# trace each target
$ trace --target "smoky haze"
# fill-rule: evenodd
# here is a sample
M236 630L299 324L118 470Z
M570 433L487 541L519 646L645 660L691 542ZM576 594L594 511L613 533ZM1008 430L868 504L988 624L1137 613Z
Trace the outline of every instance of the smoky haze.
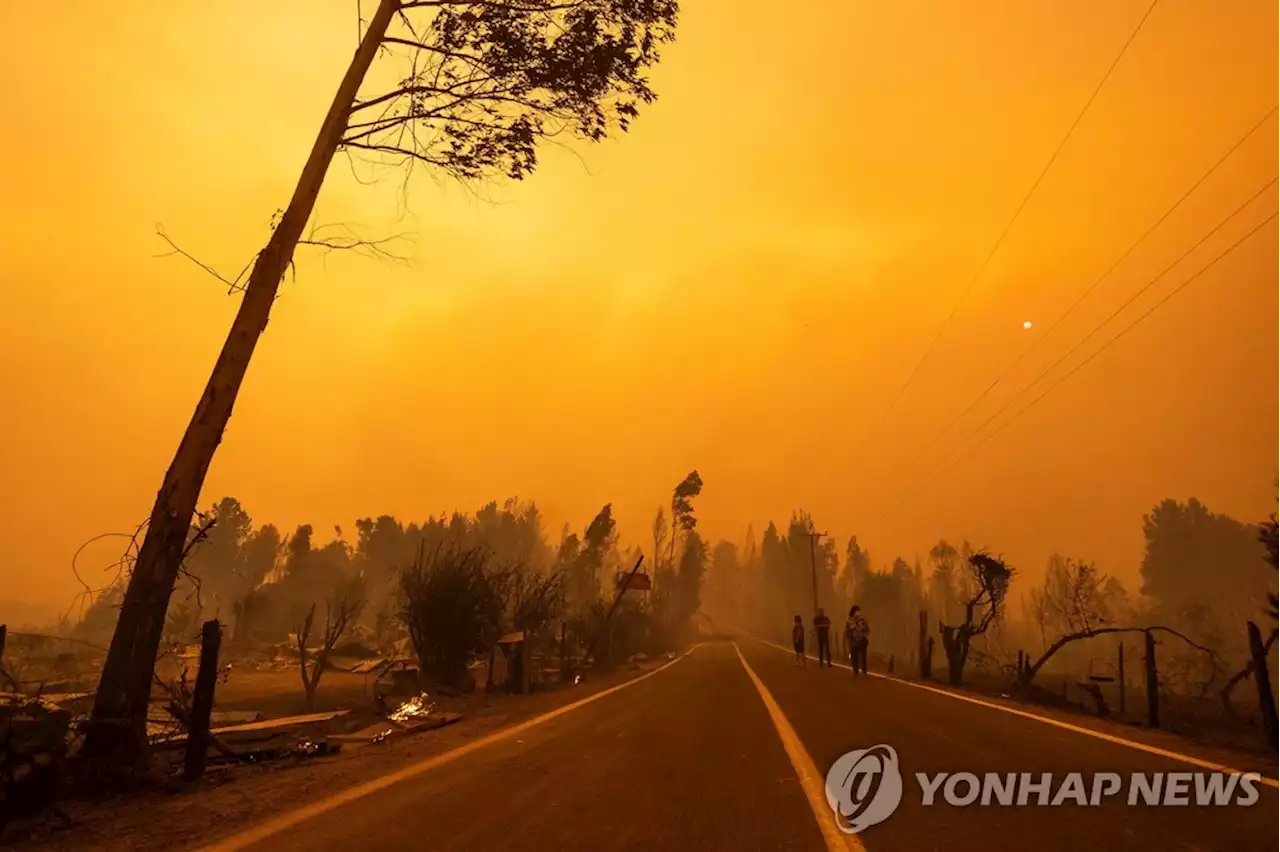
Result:
M935 436L1276 101L1275 79L1252 70L1277 63L1274 4L1197 2L1161 8L1089 113L892 414L898 392L1146 3L976 3L937 8L829 4L812 17L781 19L762 3L691 3L653 81L662 96L623 142L570 152L547 146L535 177L472 192L422 179L365 186L343 163L333 169L315 219L412 236L409 264L306 254L286 281L200 501L206 509L226 494L286 534L307 523L322 548L338 526L354 544L356 520L386 514L415 524L517 495L538 503L552 547L563 524L579 532L609 503L624 547L647 547L654 510L693 467L704 476L698 526L710 549L810 512L843 563L855 534L879 571L922 563L941 539L1001 553L1031 588L1054 553L1088 561L1136 592L1144 553L1143 516L1168 497L1251 523L1274 508L1277 461L1277 239L1272 223L959 465L948 463L962 438L1274 174L1274 116L993 393L925 455ZM0 620L46 622L81 589L69 567L77 547L102 531L132 531L143 518L237 304L218 283L181 258L167 257L154 225L229 276L257 250L294 177L353 41L349 3L226 3L165 13L137 1L105 6L7 9L0 46L11 123L42 130L0 140L0 278L7 304L0 316L0 532ZM1122 326L1274 210L1275 186L1123 316ZM82 570L104 577L120 542L104 538L83 553ZM292 93L285 103L254 82L270 76ZM76 93L76 112L50 108ZM191 52L193 38L220 49Z

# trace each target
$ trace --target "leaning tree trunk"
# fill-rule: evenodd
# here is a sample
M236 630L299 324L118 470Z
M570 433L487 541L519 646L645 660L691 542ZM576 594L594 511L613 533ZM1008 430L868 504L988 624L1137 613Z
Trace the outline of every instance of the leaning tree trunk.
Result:
M1119 633L1146 632L1145 628L1111 627L1100 627L1082 630L1060 637L1042 653L1038 659L1033 662L1025 662L1019 672L1015 682L1018 688L1023 689L1028 688L1041 668L1063 647L1072 642L1106 634Z
M1253 665L1253 673L1259 696L1259 706L1268 743L1274 749L1280 737L1280 725L1277 716L1276 699L1271 685L1267 646L1262 640L1260 631L1256 623L1249 621L1247 626L1250 649Z
M146 717L155 662L169 600L175 585L200 490L223 433L258 339L266 326L275 296L311 213L328 168L342 138L354 100L399 2L381 0L329 109L291 199L266 247L257 257L233 324L158 494L131 575L98 688L82 755L104 768L146 765Z

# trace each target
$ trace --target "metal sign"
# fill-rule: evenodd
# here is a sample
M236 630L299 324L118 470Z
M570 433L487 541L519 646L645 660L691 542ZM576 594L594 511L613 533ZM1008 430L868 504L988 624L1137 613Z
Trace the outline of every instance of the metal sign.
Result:
M641 573L637 572L630 575L623 575L618 577L617 586L620 590L626 590L649 591L652 589L652 582L650 576L646 573Z

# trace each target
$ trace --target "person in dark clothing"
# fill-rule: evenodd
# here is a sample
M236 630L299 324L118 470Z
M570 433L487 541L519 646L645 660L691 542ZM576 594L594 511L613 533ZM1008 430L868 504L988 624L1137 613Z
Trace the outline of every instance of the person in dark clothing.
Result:
M825 614L823 609L819 608L814 619L814 627L817 638L819 662L821 668L824 664L828 667L832 667L830 639L830 619Z
M851 665L854 675L867 674L867 659L870 629L866 619L861 616L859 606L853 605L850 609L849 614L845 627L845 636L850 649Z
M796 656L797 664L803 666L805 663L805 632L801 615L795 615L792 630L792 638Z

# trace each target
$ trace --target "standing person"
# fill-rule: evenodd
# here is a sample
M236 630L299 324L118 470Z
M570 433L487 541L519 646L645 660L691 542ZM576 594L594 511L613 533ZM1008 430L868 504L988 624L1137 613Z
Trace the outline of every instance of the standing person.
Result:
M850 609L848 618L846 622L845 633L850 649L851 665L854 675L867 674L867 658L870 629L866 620L860 613L859 605L853 605Z
M805 632L801 615L795 615L792 630L792 638L796 656L797 664L801 666L805 665Z
M819 662L820 668L825 664L827 668L832 666L830 638L830 619L825 614L823 609L819 608L814 619L814 625L817 638Z

